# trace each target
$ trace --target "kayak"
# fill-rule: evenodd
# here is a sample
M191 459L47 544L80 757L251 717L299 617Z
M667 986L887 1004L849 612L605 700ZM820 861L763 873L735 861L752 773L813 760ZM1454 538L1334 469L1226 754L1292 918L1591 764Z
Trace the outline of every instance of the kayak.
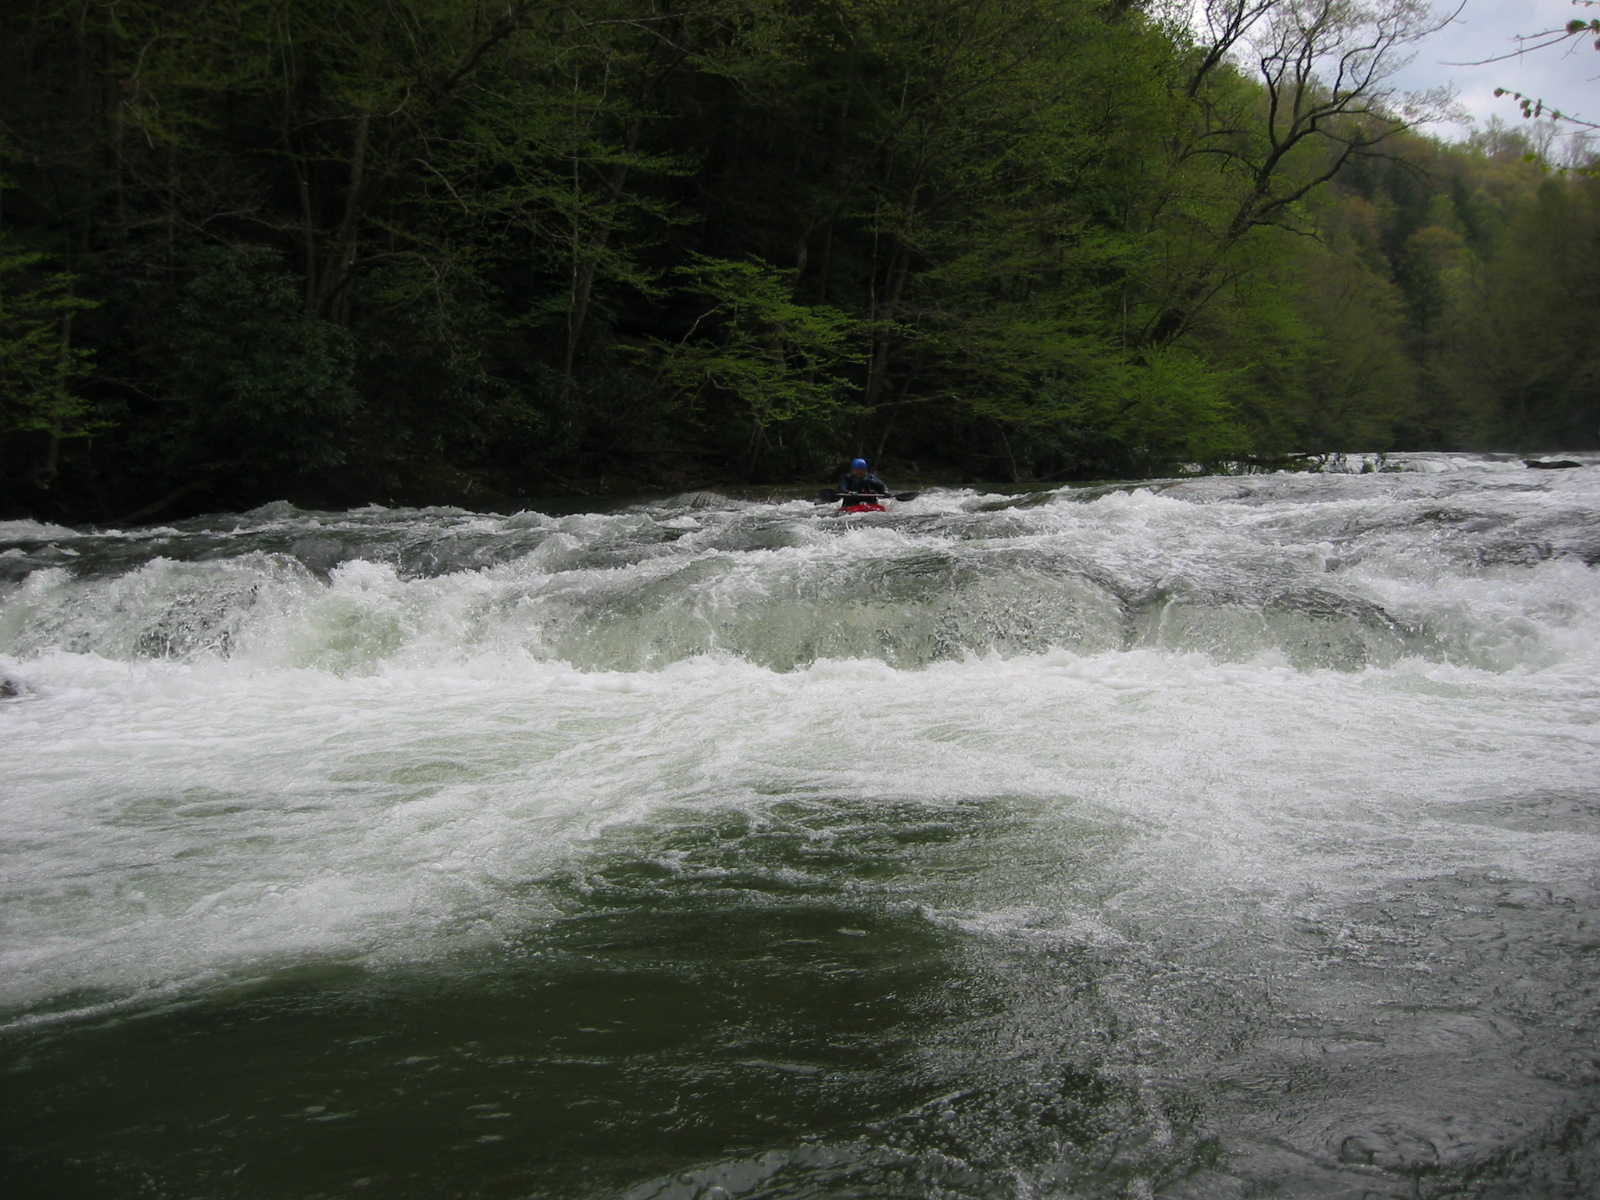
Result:
M815 502L820 505L835 504L841 505L835 512L843 514L882 513L888 511L887 505L891 500L900 502L914 500L920 493L916 492L894 493L895 494L822 492Z

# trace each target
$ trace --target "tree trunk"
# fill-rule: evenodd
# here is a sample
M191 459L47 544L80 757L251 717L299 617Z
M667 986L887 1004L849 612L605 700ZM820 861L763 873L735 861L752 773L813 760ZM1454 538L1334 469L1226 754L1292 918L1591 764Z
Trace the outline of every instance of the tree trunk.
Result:
M341 324L348 323L351 304L351 282L357 251L371 129L371 113L363 110L357 119L353 139L351 163L343 213L336 237L331 267L323 275L320 301L317 307L330 319Z
M886 383L892 345L891 335L881 331L874 335L874 341L863 400L868 409L876 405ZM874 305L874 320L890 320L898 310L909 274L909 254L897 238L895 251L891 258L888 295L881 307Z
M602 224L591 243L595 253L585 254L578 205L581 189L578 160L575 155L573 162L574 207L571 244L572 280L567 319L567 335L563 359L563 400L570 403L576 391L575 372L578 352L585 332L592 302L596 268L596 253L605 251L615 229L609 220ZM605 183L604 193L607 204L614 204L621 198L630 171L625 162L613 167ZM636 149L640 131L637 123L628 129L624 147L630 153Z

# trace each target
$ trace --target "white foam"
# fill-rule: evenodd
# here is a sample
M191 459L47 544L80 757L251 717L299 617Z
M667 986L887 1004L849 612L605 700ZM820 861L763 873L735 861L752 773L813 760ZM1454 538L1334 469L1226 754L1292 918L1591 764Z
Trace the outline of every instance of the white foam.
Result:
M1114 946L1130 927L1280 930L1304 913L1426 873L1493 869L1540 879L1592 874L1596 838L1485 826L1461 818L1481 797L1591 787L1600 751L1600 587L1578 558L1485 565L1463 551L1514 532L1582 528L1595 485L1578 479L1507 492L1487 473L1450 492L1428 475L1202 481L979 514L994 498L936 492L921 516L818 533L804 508L743 505L678 513L496 518L406 514L407 529L432 530L440 520L532 538L530 554L492 566L414 579L389 562L343 561L323 578L277 553L187 563L161 558L106 577L39 569L0 599L0 671L26 680L30 701L0 708L8 768L0 795L0 1010L22 1020L44 1008L77 1011L327 957L382 967L510 941L546 916L535 882L595 852L598 839L634 824L735 810L768 822L782 803L1028 808L1027 861L982 857L927 902L929 917L973 934ZM1387 631L1338 614L1373 604L1422 640L1324 670L1293 639ZM1173 598L1169 625L1191 639L1107 644L1089 617L1116 611L1112 591ZM1288 632L1258 618L1280 591L1332 607ZM1027 605L1047 644L983 640L987 627ZM911 629L951 639L899 670L891 642ZM1202 640L1240 613L1257 622L1247 638ZM783 670L757 660L783 645ZM631 669L595 669L610 654Z
M64 526L30 520L0 521L0 542L34 541L78 537L78 531Z
M1542 787L1585 786L1600 743L1591 715L1599 694L1587 670L1508 676L1413 662L1387 671L1315 673L1143 651L1090 657L980 658L906 674L875 661L830 661L782 675L727 658L693 659L650 674L585 674L560 665L481 656L452 670L392 668L368 677L48 655L29 663L42 699L7 711L9 739L32 750L11 764L0 822L5 910L12 933L0 962L0 1003L15 1009L74 989L137 990L311 955L410 960L505 936L536 916L524 886L616 825L647 819L657 808L760 808L789 793L937 803L1028 796L1061 815L1131 830L1117 912L1138 914L1181 902L1204 909L1222 885L1258 908L1343 892L1434 863L1493 853L1498 864L1549 867L1552 852L1578 863L1599 848L1582 839L1510 838L1438 822L1438 805L1496 780L1511 788L1523 762L1536 761ZM1040 880L1035 903L1051 904L1049 880Z

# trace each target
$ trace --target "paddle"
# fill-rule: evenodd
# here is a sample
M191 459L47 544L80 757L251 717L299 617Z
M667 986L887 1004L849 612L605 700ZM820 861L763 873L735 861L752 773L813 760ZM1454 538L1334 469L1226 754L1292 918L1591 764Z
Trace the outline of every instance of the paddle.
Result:
M875 503L887 499L903 502L915 500L921 492L909 492L888 494L862 493L822 492L814 502L818 504L829 504L839 502Z

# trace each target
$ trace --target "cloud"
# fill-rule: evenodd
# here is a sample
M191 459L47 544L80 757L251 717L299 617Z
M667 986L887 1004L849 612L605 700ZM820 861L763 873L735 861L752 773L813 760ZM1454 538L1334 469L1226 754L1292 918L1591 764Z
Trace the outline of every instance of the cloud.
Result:
M1600 7L1575 6L1567 0L1468 0L1461 14L1451 25L1419 44L1413 61L1395 80L1407 90L1421 90L1446 84L1454 86L1463 109L1481 126L1494 116L1513 123L1523 120L1512 98L1492 95L1498 86L1543 100L1545 105L1600 121L1600 55L1591 38L1578 38L1557 47L1523 53L1502 62L1463 66L1518 50L1516 37L1564 27L1570 19L1600 17ZM1432 131L1439 137L1461 137L1469 130L1441 125Z

